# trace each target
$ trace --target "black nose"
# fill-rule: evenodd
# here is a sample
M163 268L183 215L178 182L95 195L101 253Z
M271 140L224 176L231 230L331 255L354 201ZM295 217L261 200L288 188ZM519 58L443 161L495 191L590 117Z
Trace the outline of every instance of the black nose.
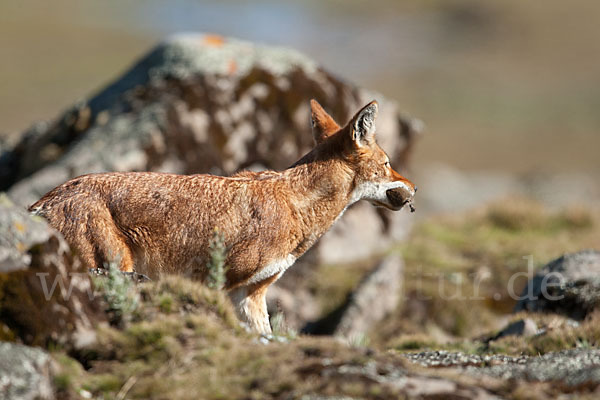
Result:
M414 186L414 192L416 193L418 189L418 187L416 186Z

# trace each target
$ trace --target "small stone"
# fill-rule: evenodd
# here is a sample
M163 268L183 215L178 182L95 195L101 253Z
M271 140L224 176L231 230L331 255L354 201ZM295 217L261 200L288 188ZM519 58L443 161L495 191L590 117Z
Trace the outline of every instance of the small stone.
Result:
M536 324L533 320L529 318L525 318L513 322L508 325L504 328L494 337L489 340L497 340L504 337L509 336L522 336L527 337L532 336L538 333L538 328Z

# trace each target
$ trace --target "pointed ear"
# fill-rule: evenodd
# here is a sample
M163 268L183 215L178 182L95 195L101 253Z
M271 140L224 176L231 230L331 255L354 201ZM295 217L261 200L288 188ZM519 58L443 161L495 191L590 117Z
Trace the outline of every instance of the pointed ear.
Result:
M312 99L310 102L311 108L311 120L313 136L317 144L321 143L328 137L338 131L340 127L326 111L322 107L316 100Z
M353 118L350 123L351 138L358 147L362 146L369 145L374 141L375 129L375 120L377 116L378 108L378 104L376 101L372 101L360 110Z

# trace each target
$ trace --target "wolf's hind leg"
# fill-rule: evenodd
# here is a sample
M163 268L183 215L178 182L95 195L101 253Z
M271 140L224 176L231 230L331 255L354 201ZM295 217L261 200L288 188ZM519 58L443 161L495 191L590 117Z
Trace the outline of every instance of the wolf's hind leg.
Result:
M134 266L132 254L125 237L119 230L115 224L110 213L107 209L98 207L94 211L94 213L85 213L82 218L77 218L75 223L65 224L59 229L76 252L86 267L91 268L106 268L111 263L117 263L119 269L124 272L133 272Z

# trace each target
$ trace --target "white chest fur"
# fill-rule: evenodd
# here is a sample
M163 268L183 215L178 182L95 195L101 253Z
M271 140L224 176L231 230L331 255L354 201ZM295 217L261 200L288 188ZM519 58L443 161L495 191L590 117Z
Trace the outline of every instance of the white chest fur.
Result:
M284 258L273 261L265 266L254 275L248 280L248 284L253 284L261 282L276 275L281 274L287 270L297 260L291 253Z

